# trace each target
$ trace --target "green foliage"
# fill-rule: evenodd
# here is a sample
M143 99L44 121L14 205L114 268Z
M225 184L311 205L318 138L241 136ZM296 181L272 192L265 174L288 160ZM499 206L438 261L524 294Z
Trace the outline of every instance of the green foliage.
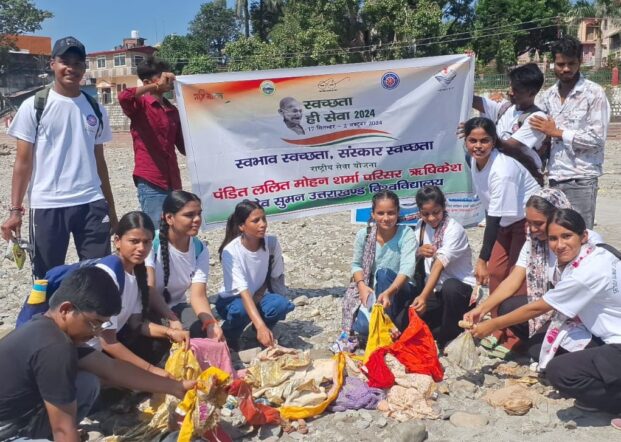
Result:
M193 57L189 60L188 64L185 65L182 70L182 74L186 75L195 74L214 73L217 69L217 64L216 60L212 57L208 55L201 55Z
M167 35L164 39L157 53L158 58L166 61L170 64L172 72L176 74L181 74L184 68L193 58L207 55L204 50L204 46L190 36Z
M189 36L201 45L203 53L219 57L222 56L225 45L238 37L239 31L234 11L226 7L226 2L222 0L202 4L198 13L190 23L189 28Z

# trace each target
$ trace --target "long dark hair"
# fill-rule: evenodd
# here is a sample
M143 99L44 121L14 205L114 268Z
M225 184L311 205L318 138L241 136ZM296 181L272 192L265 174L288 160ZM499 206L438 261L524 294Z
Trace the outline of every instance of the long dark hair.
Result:
M532 195L528 200L525 207L534 209L542 214L547 218L550 218L557 209L557 207L549 201L544 198L544 197L536 195Z
M547 230L549 231L550 224L557 224L575 233L581 237L587 229L584 219L578 212L572 209L556 209L548 219Z
M116 235L120 238L129 231L135 229L144 229L151 233L152 240L155 234L155 228L153 223L149 216L143 212L139 211L132 211L124 215L119 221L116 231ZM149 290L147 282L147 275L145 262L134 266L134 273L141 296L142 314L143 319L147 318L149 307Z
M494 141L494 148L498 148L498 138L496 125L491 119L483 117L474 117L465 122L464 128L465 136L469 136L472 131L477 128L483 129ZM532 158L520 150L516 151L512 150L510 151L502 150L502 153L516 160L527 170L540 186L543 186L543 176Z
M397 211L397 216L399 216L400 208L400 201L398 196L395 192L388 190L381 190L373 195L371 204L372 204L371 208L371 212L374 213L378 202L384 200L391 200L396 207ZM368 225L370 225L373 219L371 215L368 221Z
M165 218L166 214L176 214L187 204L191 202L196 202L201 205L201 199L196 194L181 190L177 190L168 194L163 203L162 212L162 217L160 221L159 237L160 243L160 253L162 266L164 273L164 284L163 295L166 302L170 302L171 296L167 288L170 276L169 249L169 241L168 236L169 230L169 226Z
M223 241L218 250L220 261L222 258L222 254L225 247L233 240L241 235L240 226L243 225L253 211L258 209L259 210L264 211L263 207L255 201L248 200L244 200L237 204L234 211L227 220L225 235ZM261 238L260 245L265 250L265 240Z

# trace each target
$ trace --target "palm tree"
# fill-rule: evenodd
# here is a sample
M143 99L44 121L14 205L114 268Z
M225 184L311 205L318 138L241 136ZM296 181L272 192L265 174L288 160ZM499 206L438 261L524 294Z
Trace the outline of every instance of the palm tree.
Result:
M244 22L244 33L246 37L250 37L250 7L251 1L247 0L236 0L235 7L236 16ZM275 12L283 6L285 0L259 0L259 10L264 11Z
M591 18L595 24L599 26L599 32L596 33L596 40L593 69L598 71L602 66L602 51L603 35L608 26L612 21L621 17L621 0L597 0L590 2L587 0L579 0L571 9L567 15L569 22L574 25L578 24L586 18Z

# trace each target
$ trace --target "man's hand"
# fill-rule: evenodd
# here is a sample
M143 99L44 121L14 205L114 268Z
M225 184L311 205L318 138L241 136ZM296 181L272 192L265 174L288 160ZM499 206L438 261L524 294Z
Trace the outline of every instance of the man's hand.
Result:
M465 138L465 124L464 122L460 122L458 125L456 133L458 139L462 139Z
M481 339L492 334L497 328L495 324L494 320L488 320L474 325L470 331L473 337Z
M539 131L545 134L550 137L558 138L562 138L563 132L562 130L558 129L554 120L551 116L547 116L547 118L542 117L538 115L533 115L529 120L530 126L534 129Z
M274 347L274 339L272 333L266 325L261 325L263 326L257 327L257 339L262 346L266 347Z
M475 324L479 323L480 320L483 315L483 312L480 306L479 306L465 313L463 317L463 320L469 323Z
M19 238L21 234L22 217L21 213L15 211L11 211L8 219L4 222L0 228L1 230L3 239L7 242L13 238Z
M377 303L382 305L384 309L385 310L389 308L391 304L391 296L386 292L382 292L379 296L376 302Z
M110 229L111 236L112 235L116 234L118 226L118 216L117 216L115 208L111 205L109 208Z
M173 89L174 86L175 76L173 73L167 72L163 72L160 76L159 80L157 82L157 88L158 92L167 92Z
M178 343L184 343L184 350L188 350L190 346L190 335L189 331L169 328L166 334L173 342Z
M186 381L180 381L175 389L174 396L182 400L187 392L195 387L197 383L196 381L184 380Z
M203 328L208 338L216 340L222 343L225 339L225 337L222 329L218 323L212 323L207 326Z
M417 255L426 258L432 258L434 257L437 250L438 249L434 246L430 244L425 244L421 246L420 246L417 251Z
M478 259L475 268L474 275L476 279L478 284L483 285L489 285L489 273L487 265L487 262L482 260L483 259Z
M165 370L156 366L150 365L147 371L148 371L156 375L167 378L172 378L172 376Z

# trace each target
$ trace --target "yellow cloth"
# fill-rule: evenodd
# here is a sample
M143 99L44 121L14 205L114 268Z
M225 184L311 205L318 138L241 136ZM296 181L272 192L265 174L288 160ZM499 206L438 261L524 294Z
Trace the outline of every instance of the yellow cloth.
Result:
M184 417L177 441L180 442L189 442L195 437L202 437L206 431L215 427L219 419L219 409L225 404L227 397L227 387L230 375L215 367L210 367L200 374L197 379L197 384L195 388L186 392L184 399L177 407L177 412Z
M383 306L380 304L375 304L372 310L369 327L369 333L364 356L364 363L366 363L374 351L379 348L391 345L393 342L390 331L396 328L388 315L384 313Z
M196 380L201 373L201 368L194 354L191 350L185 350L182 343L174 343L171 348L171 353L165 365L165 370L173 376L177 380Z

